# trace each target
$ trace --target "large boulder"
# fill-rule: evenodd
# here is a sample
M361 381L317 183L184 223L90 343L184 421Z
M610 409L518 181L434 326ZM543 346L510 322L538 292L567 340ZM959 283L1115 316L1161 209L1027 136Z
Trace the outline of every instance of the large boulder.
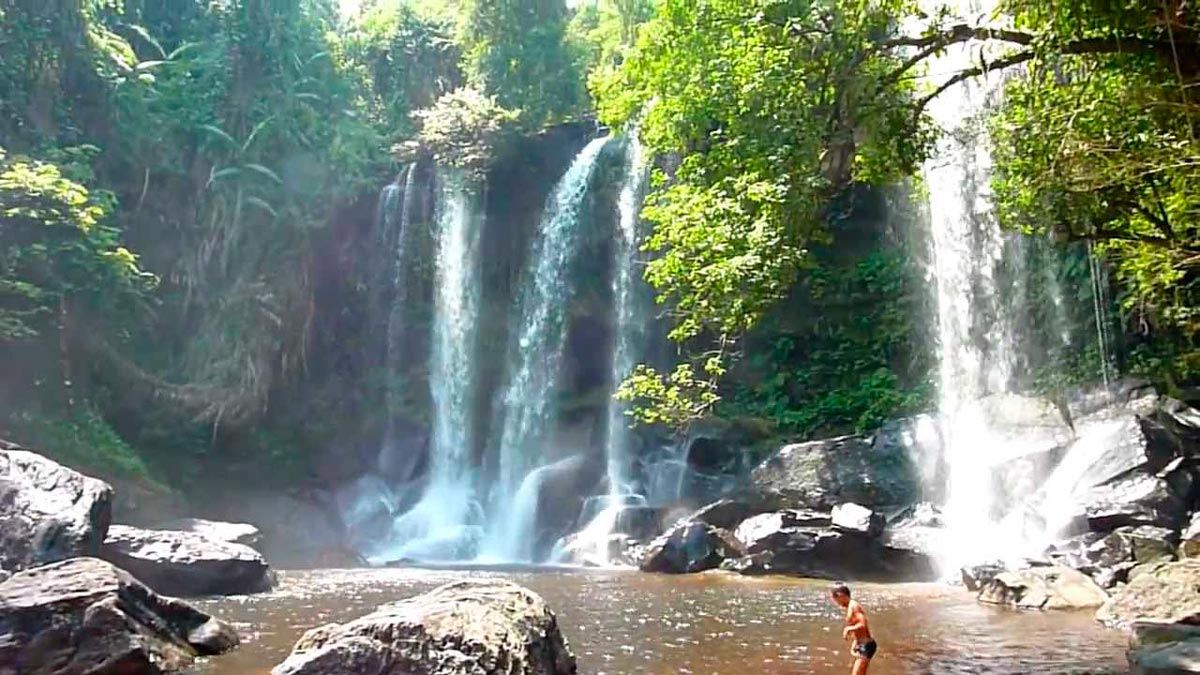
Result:
M742 554L740 547L728 533L703 523L683 521L650 543L646 548L640 566L641 571L675 574L693 573L717 568L725 558L736 557Z
M715 527L731 531L736 529L743 521L769 510L746 501L731 499L722 499L705 506L689 515L685 520L706 523Z
M1200 559L1190 559L1177 562L1154 564L1130 577L1129 583L1117 592L1097 613L1097 619L1112 626L1126 627L1137 621L1153 620L1172 623L1200 624Z
M17 573L0 586L0 672L27 675L75 674L148 675L178 670L190 664L195 657L222 653L238 645L238 636L230 626L179 600L159 596L126 572L96 558L76 558Z
M96 555L110 524L113 492L108 484L76 472L39 455L0 440L0 569L15 571L72 557Z
M273 675L395 675L403 673L437 673L442 675L500 673L527 675L570 675L577 672L575 660L552 612L537 594L505 580L455 582L406 600L382 606L374 612L344 624L331 624L308 631L296 644L289 658L272 670Z
M882 540L866 532L831 527L831 518L824 513L798 510L786 510L752 517L743 522L734 533L734 538L746 557L742 560L726 565L726 569L751 574L773 573L801 575L824 578L853 578L897 581L906 580L930 580L936 577L933 559L927 552Z
M902 444L877 442L876 436L853 435L789 445L784 447L752 470L750 481L750 492L753 499L778 508L795 508L829 510L841 502L854 502L871 508L903 506L916 501L922 495L918 468Z
M1009 571L998 574L984 584L978 596L980 602L1024 609L1075 609L1099 607L1108 599L1108 595L1088 576L1074 569L1054 566L1045 566L1016 571Z
M253 525L245 523L235 523L194 518L181 518L158 525L155 529L188 532L200 535L214 540L254 547L261 542L261 532Z
M274 574L261 555L247 546L215 540L195 533L163 530L144 530L127 526L113 525L101 550L102 558L128 571L157 592L180 597L211 595L234 595L269 591L274 586Z
M1133 473L1093 489L1086 499L1085 512L1090 528L1096 531L1110 531L1123 526L1136 527L1146 525L1176 530L1183 524L1187 505L1172 489L1166 479L1151 474Z
M740 546L748 554L752 554L786 547L788 541L805 528L822 528L832 524L832 517L826 513L796 509L787 509L754 516L743 521L734 531L733 536Z

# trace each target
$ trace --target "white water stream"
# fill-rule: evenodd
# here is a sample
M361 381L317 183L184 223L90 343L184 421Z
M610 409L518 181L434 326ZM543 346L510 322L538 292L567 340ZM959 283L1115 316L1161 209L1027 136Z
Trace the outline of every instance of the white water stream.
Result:
M490 518L480 557L486 560L532 561L539 489L548 463L544 445L554 419L553 399L557 391L566 331L568 304L576 289L572 268L581 240L580 214L598 159L609 137L593 139L577 155L547 201L521 287L511 328L506 383L499 398L498 475L489 500Z

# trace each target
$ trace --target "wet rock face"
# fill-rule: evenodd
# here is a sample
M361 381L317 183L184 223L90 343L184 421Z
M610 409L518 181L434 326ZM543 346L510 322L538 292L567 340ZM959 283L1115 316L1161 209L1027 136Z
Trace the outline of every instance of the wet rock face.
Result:
M274 586L274 574L261 555L247 546L211 539L194 533L162 530L144 530L126 526L116 525L111 527L101 551L102 558L128 571L155 591L169 595L183 597L210 595L234 595L269 591Z
M1088 576L1076 570L1062 567L1036 567L1014 572L1001 572L982 585L978 598L981 602L1025 609L1076 609L1100 607L1108 598L1107 594Z
M1164 478L1149 474L1136 473L1093 489L1089 495L1085 511L1089 526L1095 531L1110 531L1123 526L1150 526L1177 529L1183 522L1186 512L1186 505Z
M51 675L85 673L132 675L149 675L178 670L190 664L195 656L216 655L238 646L237 633L228 625L178 600L159 596L125 572L95 558L76 558L17 573L0 586L0 672L15 672L24 675Z
M1177 562L1153 564L1148 568L1131 575L1129 584L1116 593L1097 613L1097 619L1109 625L1127 627L1137 621L1154 620L1171 623L1200 624L1200 560L1189 559Z
M456 582L406 600L382 606L374 612L345 624L332 624L308 631L296 644L290 656L272 671L273 675L393 675L401 673L437 673L443 675L472 675L488 673L520 675L572 675L577 672L575 659L559 629L556 617L539 595L510 582L495 580Z
M681 522L647 545L640 567L641 571L675 574L693 573L717 568L726 558L737 557L742 553L737 541L727 532L701 522Z
M917 500L921 493L918 469L901 444L880 442L876 436L856 435L787 445L752 471L749 489L756 500L782 508L818 509L827 511L844 502L853 502L871 508L906 505Z
M261 532L253 525L245 523L234 523L193 518L182 518L159 525L154 529L187 532L200 535L209 539L253 547L259 544L261 540Z
M0 569L14 571L79 556L96 555L111 521L113 490L108 484L76 472L39 455L0 440Z

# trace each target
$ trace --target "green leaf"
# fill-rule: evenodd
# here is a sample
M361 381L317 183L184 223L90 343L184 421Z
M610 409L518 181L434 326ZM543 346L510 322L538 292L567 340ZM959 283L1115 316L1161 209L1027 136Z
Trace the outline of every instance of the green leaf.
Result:
M241 169L237 167L229 167L218 170L215 165L210 172L210 176L206 184L206 188L211 186L215 181L239 175L241 173Z
M258 197L251 196L244 199L248 203L258 207L267 212L274 218L278 217L276 210L266 201Z
M243 165L243 168L253 171L265 177L278 184L282 184L283 182L281 178L275 172L263 165L254 163L248 163Z
M223 130L215 126L208 124L202 124L199 128L210 135L215 137L226 143L229 147L235 150L239 149L239 144L233 137Z

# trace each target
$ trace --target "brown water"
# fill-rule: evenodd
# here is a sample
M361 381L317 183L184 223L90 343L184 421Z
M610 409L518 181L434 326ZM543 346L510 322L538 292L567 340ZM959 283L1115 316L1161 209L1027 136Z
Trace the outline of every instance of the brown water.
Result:
M237 625L244 642L236 652L204 662L193 673L208 675L265 674L285 657L304 630L324 623L348 621L379 606L461 578L505 577L539 592L556 612L584 675L651 674L741 675L849 673L850 658L840 636L840 613L826 599L827 582L773 578L749 578L717 573L676 577L624 572L542 570L329 570L282 573L279 589L269 594L199 601L197 605ZM929 584L863 585L853 587L866 609L880 649L870 668L871 675L910 673L964 674L969 673L1125 673L1125 634L1096 625L1090 612L1056 613L1019 612L978 605L964 590Z

